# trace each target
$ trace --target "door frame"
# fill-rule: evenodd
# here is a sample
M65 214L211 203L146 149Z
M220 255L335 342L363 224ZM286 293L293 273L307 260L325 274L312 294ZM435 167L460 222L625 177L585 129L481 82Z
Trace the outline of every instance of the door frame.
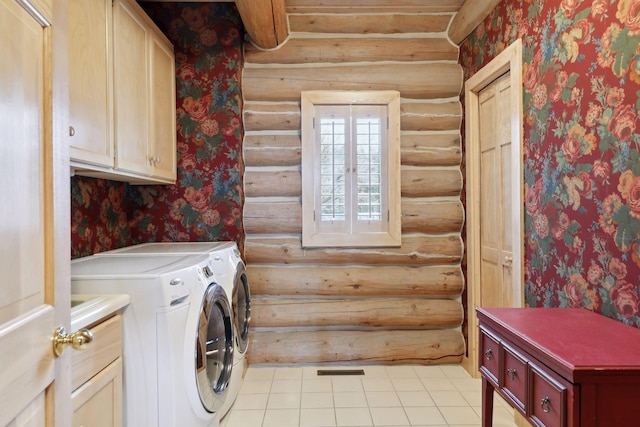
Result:
M523 262L524 240L523 163L523 112L522 81L522 41L519 38L474 75L465 84L465 124L466 180L467 296L467 313L468 351L462 362L463 366L471 376L478 377L478 325L475 310L480 304L480 215L480 169L479 96L480 91L500 76L509 71L511 84L511 114L512 150L511 154L512 166L511 190L513 197L512 214L513 256L512 274L515 300L511 302L511 306L520 307L524 305L524 273Z

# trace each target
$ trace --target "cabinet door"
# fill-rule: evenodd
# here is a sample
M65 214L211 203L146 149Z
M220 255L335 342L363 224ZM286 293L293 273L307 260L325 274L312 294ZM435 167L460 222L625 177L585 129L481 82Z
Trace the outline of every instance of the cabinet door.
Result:
M73 416L72 427L119 427L123 426L122 415L122 365L121 358L118 358L75 391L72 393Z
M145 23L137 13L135 8L125 0L116 0L114 6L114 37L115 41L114 62L115 80L114 84L116 165L117 169L142 175L149 175L150 166L148 156L148 128L149 124L148 107L148 74L147 27Z
M69 12L69 90L70 140L70 154L73 161L107 167L113 167L114 162L113 152L111 74L112 69L110 36L112 24L112 9L111 0L88 1L84 0L70 0L68 4Z
M153 176L175 182L176 178L176 115L175 92L175 59L172 46L157 35L152 33L151 42L151 62L150 69L151 83L150 87L151 95L151 122L150 129L152 149L151 162L153 166Z

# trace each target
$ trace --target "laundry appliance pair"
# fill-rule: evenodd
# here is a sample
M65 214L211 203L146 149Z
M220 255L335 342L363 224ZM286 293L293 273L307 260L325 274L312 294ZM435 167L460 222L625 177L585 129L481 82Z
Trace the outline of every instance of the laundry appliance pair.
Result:
M246 365L245 355L248 348L251 302L245 267L235 242L187 242L183 243L148 243L105 252L72 261L72 292L85 294L128 293L132 302L123 312L124 335L123 352L124 366L125 426L215 427L231 407L241 386Z

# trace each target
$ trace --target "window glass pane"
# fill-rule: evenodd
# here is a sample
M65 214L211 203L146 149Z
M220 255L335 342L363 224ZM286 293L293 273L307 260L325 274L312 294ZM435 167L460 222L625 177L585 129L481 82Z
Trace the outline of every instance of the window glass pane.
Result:
M356 149L357 193L357 219L360 221L380 221L380 217L381 205L380 188L379 184L381 180L381 139L381 120L377 117L358 117L356 120L356 141L357 145Z
M328 221L345 220L345 198L346 190L345 185L346 161L345 132L346 118L342 117L320 117L321 144L320 149L321 154L320 163L321 203L320 207L321 213L321 221Z

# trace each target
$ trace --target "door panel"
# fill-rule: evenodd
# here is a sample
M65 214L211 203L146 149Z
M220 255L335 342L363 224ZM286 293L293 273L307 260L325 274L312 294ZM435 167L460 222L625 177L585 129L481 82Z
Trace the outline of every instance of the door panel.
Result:
M150 127L151 135L149 144L153 146L154 166L154 176L176 180L176 147L175 142L176 138L175 101L175 70L173 54L153 35L151 53L152 57L151 64L151 107L152 122Z
M512 280L511 275L513 238L512 234L511 155L511 142L510 77L508 72L494 81L479 93L480 159L480 234L481 306L490 307L510 306L513 300Z
M49 247L52 242L47 224L51 223L50 195L51 169L46 162L51 142L49 100L46 94L50 93L50 26L37 12L30 14L14 0L0 0L0 109L0 129L3 141L0 145L0 168L4 175L0 185L0 196L2 203L0 209L0 269L3 279L0 283L0 391L0 425L52 425L53 421L45 419L54 411L46 411L45 390L54 380L54 359L51 347L51 336L55 328L55 310L51 304L52 270Z
M126 2L117 1L113 12L115 48L114 55L115 73L114 94L115 114L115 122L116 168L123 170L147 175L149 170L148 153L148 131L149 121L147 104L148 94L147 77L148 73L147 66L147 35L144 23L139 21L135 13Z

